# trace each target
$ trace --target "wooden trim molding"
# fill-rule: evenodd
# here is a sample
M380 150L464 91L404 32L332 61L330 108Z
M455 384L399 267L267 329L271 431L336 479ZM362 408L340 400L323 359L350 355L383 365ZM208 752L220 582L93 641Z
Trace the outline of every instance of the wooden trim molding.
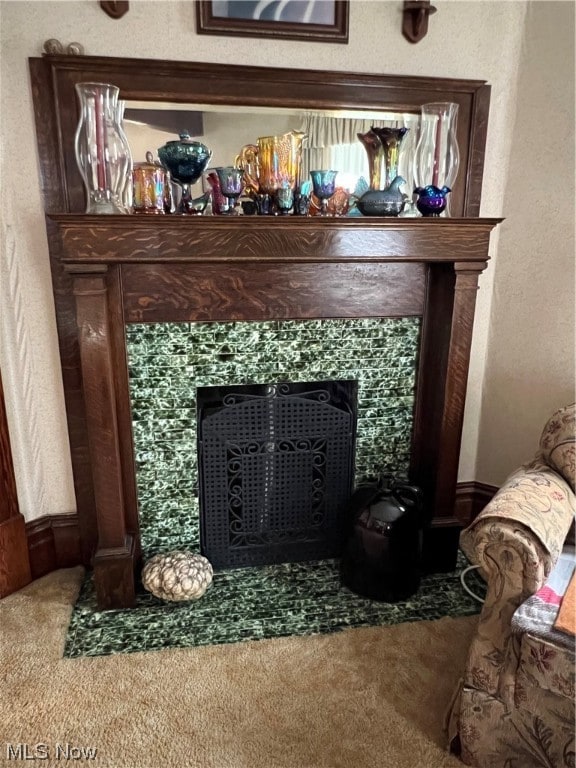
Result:
M455 506L454 513L463 526L468 526L492 499L498 490L499 487L479 482L473 481L458 483L456 493Z
M32 578L36 579L54 570L71 567L82 564L79 524L78 517L75 513L62 515L46 516L27 522L25 527L26 531L28 553Z
M13 517L20 515L11 449L3 389L2 378L0 374L0 473L2 494L0 496L0 522L3 522Z
M0 521L0 598L5 597L27 585L32 579L26 537L25 523L22 514Z
M2 383L0 375L0 599L20 589L31 581L30 565L28 555L24 519L19 510L17 493Z
M28 574L21 584L8 592L0 592L0 598L36 579L59 568L73 567L82 564L79 521L76 514L46 516L24 523L22 518L21 526L28 545L14 559L15 569ZM494 496L499 488L488 484L473 481L457 483L454 515L451 521L457 520L462 527L468 525ZM2 524L0 521L0 552L3 546L2 533ZM0 580L3 573L0 569Z

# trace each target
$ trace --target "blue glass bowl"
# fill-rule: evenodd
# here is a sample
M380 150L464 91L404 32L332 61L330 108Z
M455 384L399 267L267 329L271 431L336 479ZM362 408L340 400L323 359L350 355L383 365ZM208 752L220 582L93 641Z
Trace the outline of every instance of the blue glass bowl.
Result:
M213 152L202 143L191 139L187 131L182 131L179 140L169 141L158 149L158 156L162 164L170 173L173 180L185 185L192 185L199 179L206 168Z

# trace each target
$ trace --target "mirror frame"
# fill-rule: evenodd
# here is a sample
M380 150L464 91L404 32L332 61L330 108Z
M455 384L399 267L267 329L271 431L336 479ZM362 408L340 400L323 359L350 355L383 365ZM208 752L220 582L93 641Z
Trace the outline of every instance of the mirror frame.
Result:
M92 81L113 83L120 88L120 98L131 101L170 102L186 104L209 103L237 106L274 106L316 110L355 109L418 112L422 104L434 101L452 101L459 104L457 135L460 152L460 170L451 195L452 217L475 217L479 215L483 166L491 87L484 81L292 69L88 56L46 56L29 59L45 207L47 212L83 212L85 208L85 193L74 155L74 137L79 117L79 108L74 87L77 82Z

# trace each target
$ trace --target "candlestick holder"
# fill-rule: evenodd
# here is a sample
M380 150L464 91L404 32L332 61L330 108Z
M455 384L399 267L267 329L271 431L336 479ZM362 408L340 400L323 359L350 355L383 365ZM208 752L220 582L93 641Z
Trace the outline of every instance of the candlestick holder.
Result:
M129 212L122 197L132 165L130 148L120 122L121 111L118 107L119 88L111 84L99 83L78 83L75 87L80 103L80 117L75 136L75 150L76 160L85 185L87 195L86 214L125 214Z
M436 102L422 105L421 112L420 135L415 155L414 168L414 175L415 187L424 188L431 186L441 189L445 187L453 189L459 166L459 151L456 134L458 111L458 104L449 102ZM449 216L449 200L446 206L445 213Z

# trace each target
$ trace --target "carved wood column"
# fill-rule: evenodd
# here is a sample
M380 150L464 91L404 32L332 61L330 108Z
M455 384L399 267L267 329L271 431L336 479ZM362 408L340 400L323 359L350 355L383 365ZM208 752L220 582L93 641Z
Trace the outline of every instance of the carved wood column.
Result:
M24 517L20 514L17 494L2 384L2 380L0 375L0 599L22 588L31 581L31 576Z
M486 267L487 261L476 261L430 266L427 314L424 319L421 366L427 369L426 383L417 401L415 422L419 436L416 440L415 463L417 470L417 480L424 488L426 497L435 514L431 526L425 533L424 552L427 570L434 572L454 569L461 525L454 512L459 460L475 307L479 275Z
M98 542L93 564L98 604L100 608L119 608L133 605L135 597L134 573L135 561L135 536L127 530L121 442L119 431L117 380L115 369L115 336L111 321L115 309L111 301L111 288L119 279L119 267L109 267L105 265L79 266L69 268L73 275L73 289L76 300L79 347L85 399L87 428L96 506Z
M438 509L449 509L453 515L459 461L471 346L479 274L486 268L487 262L462 263L456 262L454 268L456 278L455 285L444 401L444 411L442 415L441 443L443 460L439 466L436 504Z

